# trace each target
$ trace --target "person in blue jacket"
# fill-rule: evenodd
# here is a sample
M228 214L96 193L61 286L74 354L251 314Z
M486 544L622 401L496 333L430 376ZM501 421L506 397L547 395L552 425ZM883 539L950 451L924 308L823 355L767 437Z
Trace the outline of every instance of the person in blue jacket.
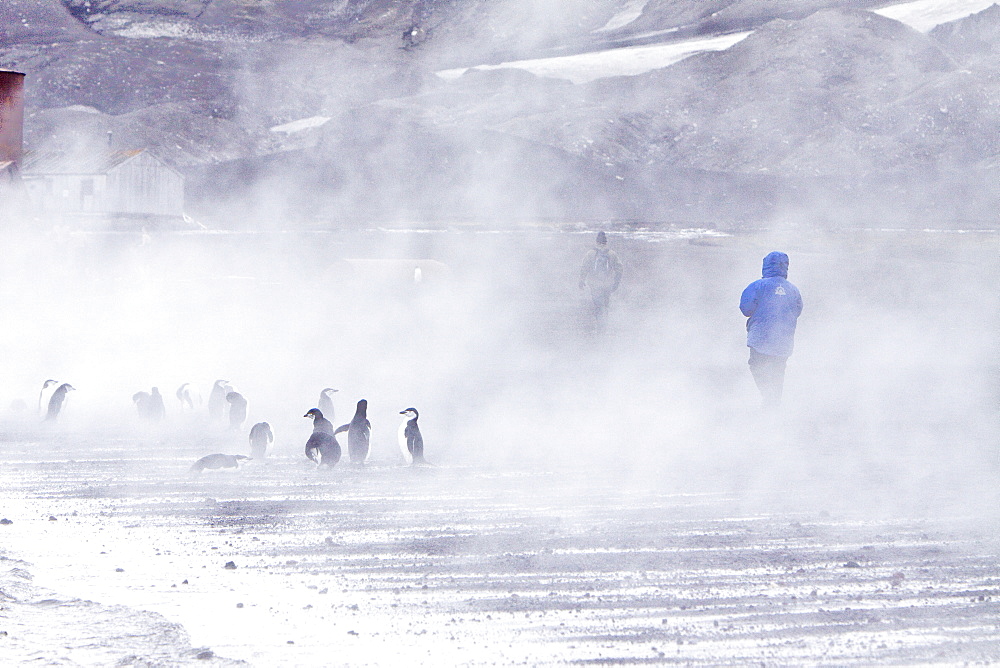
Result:
M798 289L787 280L789 258L785 253L776 251L768 254L763 261L762 278L751 283L742 293L740 304L741 311L747 318L747 344L750 354L748 363L756 384L762 396L764 408L771 408L780 404L786 363L793 350L793 341L797 320L802 310L802 299Z

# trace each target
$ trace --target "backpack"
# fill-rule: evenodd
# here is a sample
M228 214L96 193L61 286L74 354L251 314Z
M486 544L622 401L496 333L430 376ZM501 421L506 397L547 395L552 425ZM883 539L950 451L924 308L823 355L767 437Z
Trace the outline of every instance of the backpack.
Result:
M607 282L610 280L613 272L608 249L598 249L595 254L594 263L591 272L594 278Z

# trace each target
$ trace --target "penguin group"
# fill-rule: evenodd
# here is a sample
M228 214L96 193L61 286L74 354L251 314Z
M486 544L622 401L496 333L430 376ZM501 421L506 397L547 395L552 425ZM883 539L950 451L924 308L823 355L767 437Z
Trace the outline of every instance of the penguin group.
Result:
M305 457L317 466L331 468L338 464L344 454L338 435L346 434L346 458L349 463L359 467L365 465L371 450L371 423L368 418L368 402L365 398L357 401L354 414L350 421L335 428L331 419L335 414L332 394L339 392L336 388L326 387L320 391L316 407L310 409L302 416L312 420L312 431L305 443ZM191 468L192 472L199 473L207 469L236 468L244 461L265 459L275 439L271 423L261 421L254 423L249 432L249 455L216 453L200 458ZM248 401L225 380L221 379L214 382L209 396L208 409L210 418L220 422L227 419L227 403L229 430L241 431L248 416ZM405 419L399 427L400 452L406 464L415 466L426 465L423 440L418 424L419 413L415 407L409 407L399 412ZM38 399L38 412L45 406L44 421L55 421L61 412L68 392L76 389L70 384L48 379L43 383ZM145 422L160 422L165 418L166 408L158 387L152 387L149 392L142 390L135 392L131 398L139 419ZM174 392L182 411L194 409L200 401L190 388L190 383L184 383Z

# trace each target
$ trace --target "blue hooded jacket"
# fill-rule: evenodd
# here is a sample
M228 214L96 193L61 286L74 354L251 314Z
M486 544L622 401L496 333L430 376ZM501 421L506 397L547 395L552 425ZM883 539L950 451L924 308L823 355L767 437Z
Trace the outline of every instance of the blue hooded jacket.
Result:
M740 307L743 314L749 318L747 325L747 345L761 354L780 357L789 357L793 349L793 341L797 320L802 310L802 300L798 289L787 280L788 256L784 253L775 251L768 254L763 261L762 278L750 284L742 293Z

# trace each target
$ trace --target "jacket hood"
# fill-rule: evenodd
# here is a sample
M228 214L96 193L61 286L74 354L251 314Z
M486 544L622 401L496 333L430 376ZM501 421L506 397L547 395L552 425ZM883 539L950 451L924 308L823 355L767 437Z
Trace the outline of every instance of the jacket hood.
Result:
M768 254L763 261L762 278L776 277L787 278L789 260L788 255L782 252L775 251Z

